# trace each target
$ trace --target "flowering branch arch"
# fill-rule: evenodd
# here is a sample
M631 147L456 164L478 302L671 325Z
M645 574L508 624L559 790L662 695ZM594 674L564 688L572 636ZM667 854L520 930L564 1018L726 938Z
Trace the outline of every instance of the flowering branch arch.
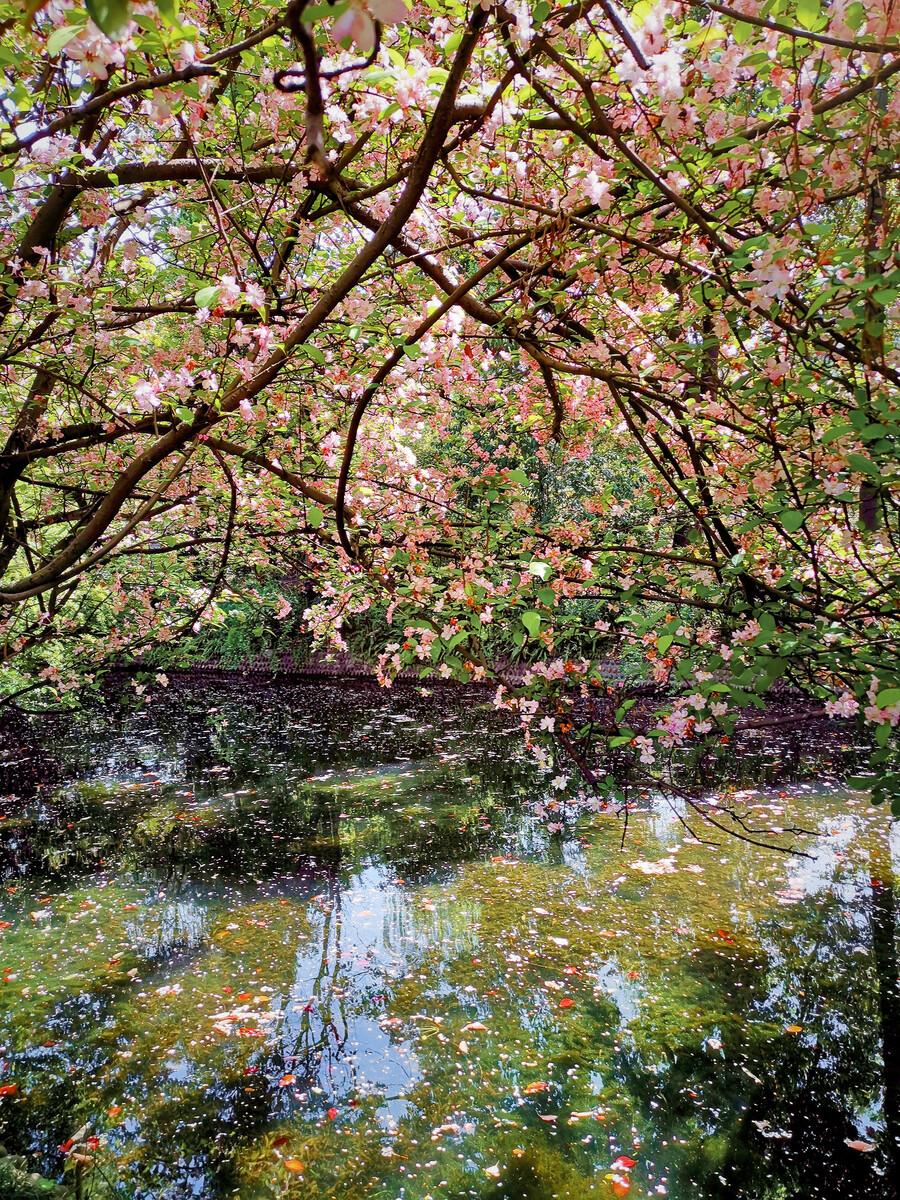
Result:
M4 443L0 455L0 598L9 695L37 679L60 692L76 685L91 655L132 653L215 615L218 595L241 572L311 571L323 595L307 620L338 643L346 616L382 600L402 634L381 656L383 680L412 665L464 680L489 675L494 629L539 662L497 698L519 710L537 757L551 765L539 735L565 733L572 760L586 762L577 726L578 697L605 687L603 658L637 653L672 697L648 729L633 729L620 705L604 743L653 771L664 750L733 732L741 712L781 678L806 687L833 713L861 716L876 736L884 779L900 702L896 665L898 296L897 220L898 18L887 0L831 4L811 0L528 3L256 3L236 13L216 0L47 2L24 22L5 4L2 166L5 275L0 303ZM555 653L588 611L597 653L572 659ZM566 504L541 507L547 476L568 486Z

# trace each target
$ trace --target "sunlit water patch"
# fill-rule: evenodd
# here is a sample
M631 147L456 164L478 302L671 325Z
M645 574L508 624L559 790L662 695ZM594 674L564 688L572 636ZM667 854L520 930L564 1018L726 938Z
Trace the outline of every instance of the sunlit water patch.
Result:
M68 1139L82 1128L84 1196L158 1200L237 1197L558 1200L621 1196L708 1200L864 1199L895 1196L900 1089L900 1038L892 856L888 823L855 795L813 785L743 795L748 822L811 827L793 855L759 850L730 837L701 845L665 804L632 813L624 846L618 819L599 814L556 836L528 816L533 782L519 759L518 740L477 700L454 705L419 696L317 686L255 695L231 687L180 694L125 715L94 714L67 728L50 750L68 763L70 776L3 802L0 1142L47 1178L75 1181Z

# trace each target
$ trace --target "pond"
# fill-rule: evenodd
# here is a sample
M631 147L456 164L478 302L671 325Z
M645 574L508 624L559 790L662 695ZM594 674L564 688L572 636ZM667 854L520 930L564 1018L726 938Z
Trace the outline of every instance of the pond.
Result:
M798 854L757 849L730 836L702 845L667 802L639 802L626 832L615 814L591 814L552 834L531 812L536 790L516 732L502 725L484 693L455 698L320 683L273 688L212 684L178 687L126 709L120 703L46 729L36 778L0 802L3 886L0 908L0 1143L46 1178L74 1183L63 1146L84 1125L94 1142L80 1184L83 1196L162 1200L289 1197L340 1200L570 1200L668 1196L672 1200L869 1200L896 1195L900 1099L900 1025L890 822L859 795L822 781L744 789L737 797L751 827L803 825L813 832L793 839Z

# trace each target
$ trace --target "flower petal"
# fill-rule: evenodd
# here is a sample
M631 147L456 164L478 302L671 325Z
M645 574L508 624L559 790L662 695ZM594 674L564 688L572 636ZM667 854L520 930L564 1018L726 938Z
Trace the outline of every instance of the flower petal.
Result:
M384 24L395 24L404 21L410 13L403 0L368 0L368 8L373 17Z
M375 33L373 21L369 15L357 7L351 7L337 19L332 27L331 33L332 39L339 42L348 39L352 40L360 51L364 53L371 52L375 44Z

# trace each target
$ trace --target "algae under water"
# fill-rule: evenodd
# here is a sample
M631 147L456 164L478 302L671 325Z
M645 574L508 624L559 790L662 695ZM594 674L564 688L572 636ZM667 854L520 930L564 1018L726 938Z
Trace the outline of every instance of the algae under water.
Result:
M810 858L756 849L731 838L700 845L666 804L643 803L632 813L624 848L617 818L596 813L553 835L529 813L536 789L516 733L500 725L480 696L452 700L321 683L268 689L228 685L176 688L131 710L108 705L53 728L38 773L6 760L0 827L0 1142L48 1179L73 1181L62 1146L83 1125L93 1138L84 1196L158 1200L291 1197L342 1200L570 1200L668 1196L672 1200L875 1200L896 1196L900 1092L900 1031L891 837L888 817L825 779L769 788L765 753L750 767L760 785L740 795L749 819L759 824L799 822L816 832L795 842Z

